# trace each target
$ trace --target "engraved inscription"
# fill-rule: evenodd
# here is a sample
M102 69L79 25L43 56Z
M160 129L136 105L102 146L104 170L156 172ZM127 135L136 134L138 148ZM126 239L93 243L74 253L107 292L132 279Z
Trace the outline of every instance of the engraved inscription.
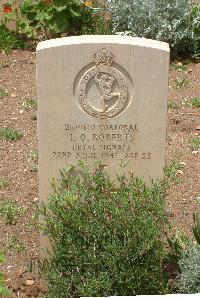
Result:
M68 145L68 151L54 151L51 156L55 159L61 158L64 159L74 158L77 159L114 159L118 160L122 159L131 160L137 160L146 161L146 162L152 158L152 153L145 151L139 152L135 149L135 143L137 139L138 130L137 125L129 124L131 125L125 124L75 124L65 123L64 129L66 141Z

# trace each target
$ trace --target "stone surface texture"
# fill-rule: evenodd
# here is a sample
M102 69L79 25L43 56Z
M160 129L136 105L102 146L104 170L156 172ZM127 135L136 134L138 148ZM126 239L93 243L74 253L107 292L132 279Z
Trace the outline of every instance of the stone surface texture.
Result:
M86 160L87 164L100 160L113 179L121 169L119 165L121 160L128 163L127 170L132 172L136 175L148 179L148 177L157 178L162 177L165 160L168 78L169 52L168 44L156 41L138 38L115 36L82 36L57 39L41 42L37 48L37 86L38 108L39 158L40 197L44 200L49 194L50 186L49 179L58 176L59 170L70 164L77 164L78 160Z
M50 179L59 177L59 170L70 164L76 164L80 160L84 160L90 164L100 161L110 176L115 179L116 173L131 172L135 175L145 179L162 177L165 158L168 79L169 53L168 44L156 41L137 38L114 36L78 36L45 41L38 44L37 51L37 83L38 117L39 157L39 190L40 200L45 201L51 192ZM126 168L120 167L119 163L128 164Z

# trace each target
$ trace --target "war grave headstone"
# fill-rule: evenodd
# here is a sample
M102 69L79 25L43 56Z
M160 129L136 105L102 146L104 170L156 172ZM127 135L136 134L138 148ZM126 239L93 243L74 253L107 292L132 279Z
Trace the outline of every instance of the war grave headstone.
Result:
M49 193L49 178L58 176L60 170L68 164L76 164L78 160L84 160L89 163L99 160L113 178L119 170L119 162L123 160L128 162L127 170L132 170L135 175L145 178L160 178L163 174L163 169L165 162L166 129L167 115L168 70L169 62L169 49L168 44L156 41L139 38L116 36L78 36L40 42L37 48L37 86L38 108L39 159L40 198L45 198Z
M169 63L169 49L168 44L156 41L139 38L116 36L81 36L77 37L70 37L40 42L37 48L37 83L38 117L39 157L39 192L40 200L45 201L51 192L50 178L59 178L59 170L64 168L69 164L75 165L80 159L91 165L96 161L100 162L112 179L116 178L116 174L124 170L119 165L121 161L127 162L126 172L131 171L135 175L145 179L162 177L165 163L166 130L167 116L168 71Z

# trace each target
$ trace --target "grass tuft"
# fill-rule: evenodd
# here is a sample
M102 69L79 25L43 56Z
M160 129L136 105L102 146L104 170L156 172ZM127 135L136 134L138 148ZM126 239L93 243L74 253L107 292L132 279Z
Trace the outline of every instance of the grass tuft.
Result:
M25 244L24 244L18 236L13 235L9 237L8 242L8 248L13 251L17 252L21 252L25 250L26 248Z
M34 149L31 149L29 153L28 160L31 164L31 172L37 172L38 170L38 150L36 148L32 148Z
M200 98L194 98L188 99L186 98L183 103L185 107L200 108Z
M168 183L173 183L177 184L181 183L181 181L178 176L179 172L182 168L182 166L180 162L180 158L175 158L177 159L173 160L170 164L165 167L164 171L168 181L170 182Z
M187 70L187 65L183 64L179 62L177 63L171 63L170 66L170 70L185 71Z
M4 297L9 296L9 298L11 294L10 289L9 291L6 287L5 289L4 282L4 277L2 272L0 272L0 297ZM4 262L6 259L4 254L0 249L0 263Z
M11 142L19 140L23 137L23 135L20 131L12 129L13 128L6 127L8 128L0 128L0 139L6 140L7 141L11 141Z
M193 150L199 150L200 148L200 136L196 136L192 137L189 141L190 144Z
M188 86L190 84L191 80L185 76L181 77L177 77L177 78L173 80L173 85L176 89L180 89L180 88Z
M10 179L6 179L2 176L0 176L0 189L1 189L9 185L10 185L11 181Z
M0 99L5 97L8 96L9 93L8 90L4 89L5 88L0 88Z
M19 217L23 211L22 209L17 202L10 199L6 199L8 200L3 200L0 204L0 214L4 220L5 220L6 224L14 225L18 222L19 218Z
M169 100L168 104L168 108L171 109L173 109L178 110L179 108L178 103L177 105L176 101L172 100Z
M37 102L35 98L31 97L32 98L27 98L23 103L24 108L29 111L30 110L37 110Z

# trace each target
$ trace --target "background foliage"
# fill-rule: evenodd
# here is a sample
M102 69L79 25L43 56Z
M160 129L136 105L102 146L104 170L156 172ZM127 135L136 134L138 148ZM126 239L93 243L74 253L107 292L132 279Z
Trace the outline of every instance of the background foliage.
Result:
M191 0L161 0L157 1L145 0L105 0L105 7L97 1L65 0L25 0L21 3L16 0L10 0L10 9L7 8L5 12L5 21L15 20L17 24L17 32L35 41L53 38L61 36L65 36L85 34L119 34L143 37L167 42L170 44L172 57L181 56L200 55L200 4L191 4ZM6 43L11 44L13 37Z
M170 44L173 56L180 55L200 53L200 5L193 6L190 0L161 0L157 1L145 0L108 0L112 12L113 32L118 33L154 39L167 42Z
M68 35L78 35L84 33L97 34L103 34L109 30L108 24L104 22L104 17L98 12L102 9L94 7L92 7L97 5L94 1L90 1L85 2L78 0L23 0L21 3L14 1L10 1L11 12L5 14L5 21L15 20L17 24L17 28L21 33L25 33L28 37L38 39L36 40L47 39L60 36L63 34Z
M0 25L0 50L4 50L7 53L9 53L12 49L17 48L25 49L26 47L25 40L22 39L20 35L16 32L12 31L12 32L8 30L4 24Z

